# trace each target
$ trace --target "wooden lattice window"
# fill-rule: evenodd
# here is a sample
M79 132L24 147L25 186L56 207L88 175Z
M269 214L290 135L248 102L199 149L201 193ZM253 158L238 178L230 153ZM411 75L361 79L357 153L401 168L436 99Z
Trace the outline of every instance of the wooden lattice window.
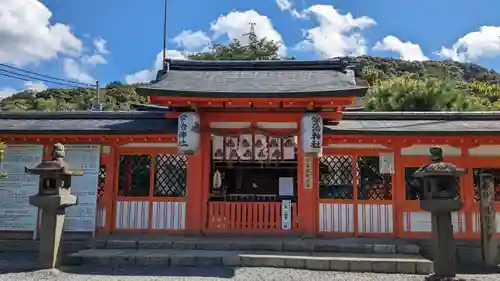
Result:
M183 156L166 154L160 154L156 155L120 155L119 182L118 195L122 196L145 197L153 196L160 197L182 197L186 195L187 169L187 158ZM154 178L151 177L154 168Z
M324 156L320 158L320 181L319 185L320 193L320 198L345 199L353 199L353 178L352 167L353 157L338 155L336 156Z
M118 191L120 196L126 196L145 197L149 196L150 186L150 171L152 164L152 157L149 155L120 155L119 172L119 182Z
M388 200L392 199L392 179L391 175L384 175L379 172L379 156L361 156L357 158L357 178L358 182L357 186L358 190L358 199L365 200Z
M184 197L186 194L187 168L187 157L176 155L168 155L164 154L162 155L156 155L156 162L155 181L154 196L158 196L163 197L163 196L174 197Z
M106 182L107 174L106 165L102 164L101 164L99 169L98 182L98 188L97 193L98 191L98 196L101 197L104 195Z
M423 188L421 185L421 180L417 179L413 177L414 173L421 167L406 167L404 168L405 174L405 194L406 200L418 200L422 198L423 196Z

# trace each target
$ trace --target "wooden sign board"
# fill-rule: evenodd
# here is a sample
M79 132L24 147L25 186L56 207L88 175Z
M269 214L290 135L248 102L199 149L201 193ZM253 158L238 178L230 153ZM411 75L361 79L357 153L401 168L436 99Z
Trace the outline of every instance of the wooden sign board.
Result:
M311 156L305 156L304 159L304 169L303 173L304 177L304 189L312 189L313 187L314 182L313 171L313 160Z
M497 247L497 242L494 236L496 231L496 213L493 207L493 200L495 191L494 188L494 177L490 174L480 174L479 194L480 196L480 216L481 242L482 256L484 263L496 266L496 258L498 250Z

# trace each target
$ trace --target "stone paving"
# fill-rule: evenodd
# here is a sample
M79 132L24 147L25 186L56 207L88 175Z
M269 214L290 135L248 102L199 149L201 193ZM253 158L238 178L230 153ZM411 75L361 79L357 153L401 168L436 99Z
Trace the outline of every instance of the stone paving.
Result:
M14 253L2 252L0 256L0 281L58 280L63 281L80 281L89 280L116 281L120 280L139 281L161 280L168 281L194 281L198 280L213 281L231 280L250 281L257 281L261 280L268 281L336 281L421 281L425 280L423 275L398 274L358 273L287 269L257 267L245 268L215 267L204 267L200 266L194 267L176 267L124 265L100 266L95 265L75 266L67 266L60 269L62 271L32 270L36 257L33 253ZM500 274L466 274L458 276L471 281L489 281L500 280Z
M72 264L119 265L140 265L145 266L154 265L167 267L192 266L263 267L286 268L321 270L392 273L427 274L433 271L432 262L415 255L391 254L349 253L321 253L279 252L235 251L213 250L180 250L170 249L142 250L120 249L91 249L72 254L68 257L68 262Z

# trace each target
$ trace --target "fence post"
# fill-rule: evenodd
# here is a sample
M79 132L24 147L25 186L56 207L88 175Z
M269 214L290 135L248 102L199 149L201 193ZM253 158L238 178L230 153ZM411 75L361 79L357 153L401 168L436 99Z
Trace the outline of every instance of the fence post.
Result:
M480 175L479 193L480 197L480 228L481 232L480 236L481 242L481 250L483 262L488 265L496 265L496 259L498 248L497 242L494 236L496 231L495 211L493 207L494 187L494 180L492 175L484 173Z

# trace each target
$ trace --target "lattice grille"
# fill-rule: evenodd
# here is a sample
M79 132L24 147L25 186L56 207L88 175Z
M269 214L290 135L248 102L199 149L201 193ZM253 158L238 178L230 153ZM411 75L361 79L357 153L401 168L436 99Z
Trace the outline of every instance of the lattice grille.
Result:
M423 188L421 185L421 180L414 178L413 175L420 167L405 167L405 186L406 200L418 200L422 198L423 198Z
M358 199L366 200L370 199L383 200L388 200L392 199L392 177L389 175L384 175L380 174L379 169L379 157L375 156L361 156L357 158L357 168L358 190Z
M98 191L98 196L101 197L104 195L104 191L106 182L107 174L106 165L101 164L100 166L98 178L98 186L97 193Z
M150 181L151 155L120 155L119 178L119 196L149 196Z
M179 155L157 155L156 160L155 183L154 196L184 197L186 193L187 165L187 158Z
M474 168L473 170L473 174L474 196L474 200L476 201L480 201L479 194L480 174L485 173L491 174L493 175L494 183L494 188L495 192L494 199L496 201L500 201L500 168Z
M350 156L324 156L320 158L320 198L349 199L353 199L353 179L352 166L353 158Z

